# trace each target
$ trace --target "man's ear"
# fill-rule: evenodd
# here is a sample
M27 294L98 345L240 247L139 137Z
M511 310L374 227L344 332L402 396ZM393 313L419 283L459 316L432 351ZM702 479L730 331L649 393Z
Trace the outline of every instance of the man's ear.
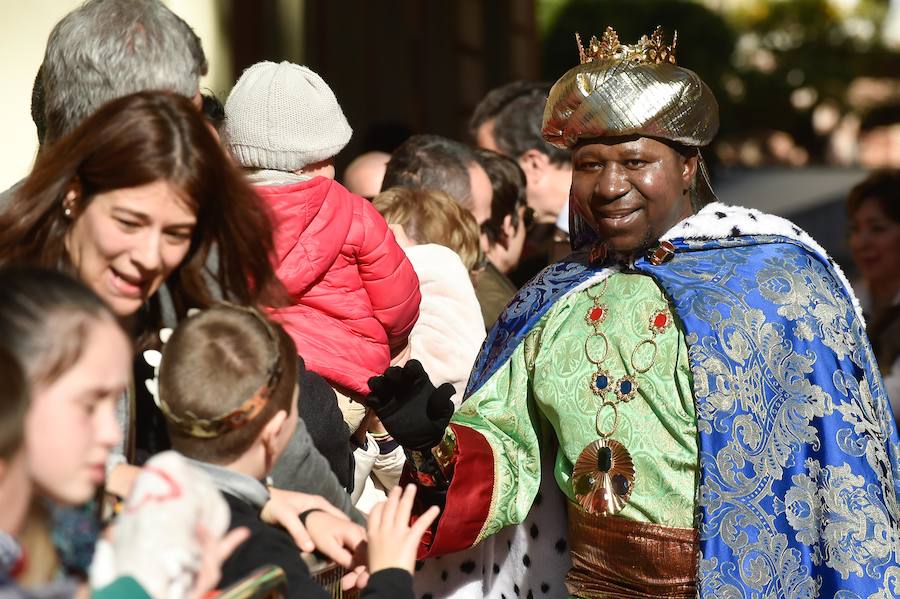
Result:
M540 180L545 174L550 165L550 160L548 155L536 149L529 149L519 157L518 162L526 176L526 180L532 185Z
M699 152L684 158L681 175L683 182L683 190L686 191L691 188L695 181L699 167Z

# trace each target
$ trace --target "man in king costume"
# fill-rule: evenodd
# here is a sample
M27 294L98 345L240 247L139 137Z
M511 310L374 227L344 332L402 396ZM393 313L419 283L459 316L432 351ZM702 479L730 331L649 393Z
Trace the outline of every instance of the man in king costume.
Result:
M434 389L416 362L371 380L372 404L388 429L409 451L423 502L441 504L444 513L420 552L423 558L463 550L526 518L534 503L542 477L551 477L567 501L570 568L565 581L568 593L580 597L894 597L900 595L900 525L897 430L865 332L859 307L843 274L808 235L784 219L716 202L699 151L718 131L718 107L711 92L695 73L675 64L675 45L665 45L660 30L630 46L623 45L612 29L580 49L581 62L552 86L544 115L544 139L572 150L573 254L543 271L518 294L487 338L461 407L451 418L447 388ZM542 455L554 458L542 473Z

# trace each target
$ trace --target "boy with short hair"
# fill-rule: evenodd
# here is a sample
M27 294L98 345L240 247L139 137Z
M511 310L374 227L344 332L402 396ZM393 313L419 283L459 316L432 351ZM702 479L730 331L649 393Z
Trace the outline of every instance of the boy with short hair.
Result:
M225 497L232 514L231 527L246 526L252 535L223 565L220 586L230 585L262 565L275 564L285 570L289 597L325 597L329 596L314 582L291 536L285 530L266 524L259 513L270 497L264 480L286 446L297 425L298 368L303 368L291 339L282 328L254 309L222 304L199 313L182 322L164 345L159 370L157 401L166 418L173 448L189 458L192 464L208 474ZM317 546L326 543L347 547L346 560L365 537L364 530L335 509L334 513L312 508L299 515ZM399 568L389 568L371 577L365 596L378 592L379 585L395 585L397 576L404 577Z

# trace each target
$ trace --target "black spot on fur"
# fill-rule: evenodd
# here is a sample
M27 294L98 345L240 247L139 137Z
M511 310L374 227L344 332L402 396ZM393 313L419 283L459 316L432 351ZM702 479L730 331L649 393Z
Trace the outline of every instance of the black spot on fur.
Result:
M555 547L558 553L562 554L566 551L567 543L565 539L559 539L555 545Z
M429 593L427 593L422 596L422 599L433 599L433 595Z
M733 226L729 234L733 237L741 236L743 234L737 226Z
M534 599L534 594L532 590L529 590L527 594L526 599Z
M501 592L501 599L506 599L506 598L505 594L502 594Z
M530 557L526 554L523 557L522 562L523 560L523 565L527 568L529 568L531 563Z
M511 540L509 540L508 539L507 544L508 549L511 549Z
M539 530L536 524L532 524L530 528L530 534L533 539L536 539L539 535Z
M518 586L514 584L514 585L513 589L515 594L517 597L520 596L520 590Z
M546 582L542 582L540 588L542 592L546 594L549 590L550 589L550 585Z
M751 213L748 214L750 215L748 215L751 220L756 221L758 220L755 214Z
M719 211L717 211L716 213L715 211L715 216L719 219L723 219L727 217L727 214L723 212Z
M793 228L792 226L792 231L793 231L795 235L801 235L802 231L798 227L794 226Z
M493 565L493 573L496 574L494 575L499 574L500 570L499 564L495 563Z
M475 569L476 565L475 561L467 560L460 565L460 569L463 573L468 574L472 573Z
M442 581L446 581L448 577L448 572L445 570L443 570L441 574L441 579Z

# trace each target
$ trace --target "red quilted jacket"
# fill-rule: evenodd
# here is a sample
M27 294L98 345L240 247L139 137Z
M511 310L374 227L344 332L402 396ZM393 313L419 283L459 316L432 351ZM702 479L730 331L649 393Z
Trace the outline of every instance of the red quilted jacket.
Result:
M368 201L352 193L330 178L316 177L309 180L279 186L258 186L254 188L273 212L278 275L295 304L271 312L292 337L307 367L345 391L368 395L368 379L383 372L389 365L391 354L403 348L418 317L420 300L418 280L411 265L381 216Z

